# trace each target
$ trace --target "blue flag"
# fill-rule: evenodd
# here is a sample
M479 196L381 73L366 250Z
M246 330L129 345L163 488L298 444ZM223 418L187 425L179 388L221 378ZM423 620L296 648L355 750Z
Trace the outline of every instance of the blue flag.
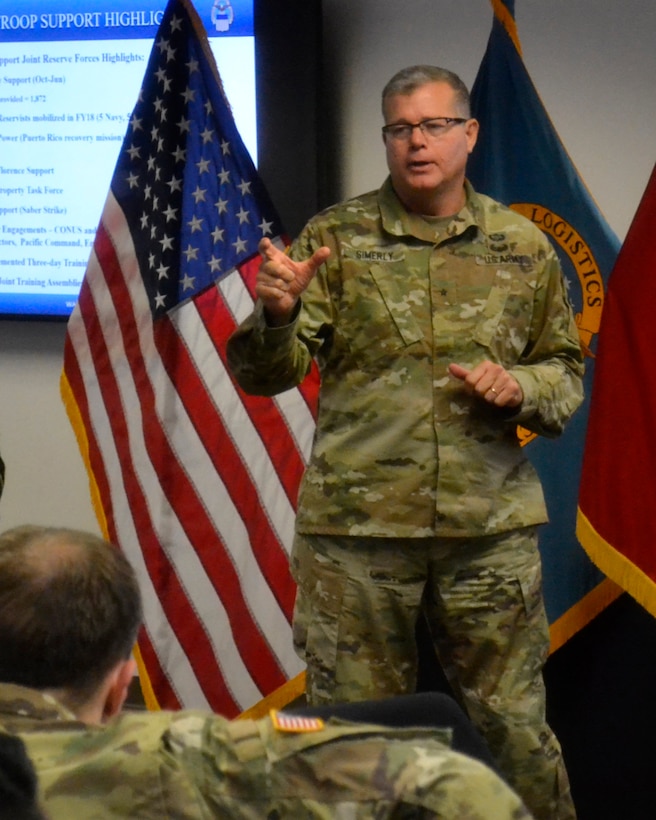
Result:
M468 176L475 188L527 216L548 235L560 257L586 358L585 400L558 441L544 440L521 429L517 430L543 483L551 523L542 528L540 544L543 562L545 603L551 627L552 649L558 648L619 594L619 590L593 565L578 542L575 531L582 458L594 365L594 353L607 280L619 249L619 242L597 208L560 140L523 63L514 15L514 0L491 0L494 11L492 32L472 90L472 115L480 121L480 136L468 167Z

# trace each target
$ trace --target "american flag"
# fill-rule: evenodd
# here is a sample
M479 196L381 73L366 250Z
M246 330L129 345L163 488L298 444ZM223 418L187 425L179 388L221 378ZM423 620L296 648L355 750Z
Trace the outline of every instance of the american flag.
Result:
M265 235L284 245L283 230L234 123L202 25L189 1L169 2L150 57L139 98L129 122L93 246L77 305L68 324L61 389L90 474L92 494L104 534L124 551L136 569L144 595L145 623L138 645L144 688L154 706L210 708L230 717L250 707L303 669L292 648L290 624L295 590L288 566L298 485L313 437L317 378L272 400L243 395L230 378L225 366L225 342L238 323L252 311L258 241Z

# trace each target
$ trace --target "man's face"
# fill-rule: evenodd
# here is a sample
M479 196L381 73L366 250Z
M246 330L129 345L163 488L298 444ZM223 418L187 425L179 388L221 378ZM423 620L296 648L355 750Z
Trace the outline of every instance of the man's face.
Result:
M478 127L476 120L470 119L463 123L451 123L438 137L432 137L415 127L407 139L395 140L387 133L384 138L388 166L395 191L407 208L411 211L428 215L450 215L456 213L464 203L463 186L467 159L476 142ZM385 106L386 124L415 123L438 117L463 117L463 111L458 108L455 91L447 84L442 82L432 82L418 88L408 95L399 95L388 98Z

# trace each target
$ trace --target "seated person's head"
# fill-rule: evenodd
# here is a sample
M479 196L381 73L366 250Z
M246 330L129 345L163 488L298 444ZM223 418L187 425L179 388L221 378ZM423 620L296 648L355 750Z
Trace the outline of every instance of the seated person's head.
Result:
M98 695L108 679L119 667L128 684L135 671L131 653L142 618L140 593L133 569L120 551L99 537L75 530L25 526L6 531L0 538L0 682L17 684L52 693L79 716ZM117 711L113 703L103 708L101 718Z

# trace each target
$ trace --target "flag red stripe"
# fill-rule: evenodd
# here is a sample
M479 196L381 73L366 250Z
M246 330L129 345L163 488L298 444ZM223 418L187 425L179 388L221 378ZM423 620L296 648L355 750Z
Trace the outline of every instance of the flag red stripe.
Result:
M159 658L147 629L143 627L139 633L137 641L143 662L146 669L151 687L156 694L157 702L160 708L174 710L180 709L182 705L160 663Z

